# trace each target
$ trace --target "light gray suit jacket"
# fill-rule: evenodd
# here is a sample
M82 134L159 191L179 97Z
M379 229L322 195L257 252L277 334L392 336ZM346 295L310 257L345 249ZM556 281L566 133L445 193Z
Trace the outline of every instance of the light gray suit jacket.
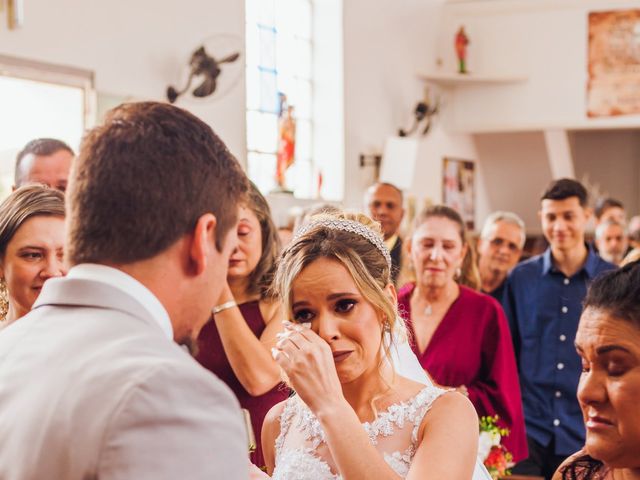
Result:
M248 477L247 439L238 403L229 389L216 377L201 367L184 351L166 336L147 310L135 298L107 284L88 280L66 278L47 281L33 311L0 332L0 480L93 480L129 479L133 480L244 479Z

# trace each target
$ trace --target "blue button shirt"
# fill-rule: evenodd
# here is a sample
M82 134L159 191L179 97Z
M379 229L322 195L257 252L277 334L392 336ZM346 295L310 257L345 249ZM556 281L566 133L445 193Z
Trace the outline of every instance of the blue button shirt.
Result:
M502 303L510 324L519 371L527 434L539 443L546 446L555 440L555 455L570 455L583 447L585 434L584 424L576 395L581 369L581 361L575 350L574 342L584 299L588 285L598 274L616 267L602 259L590 248L585 263L580 271L568 278L553 265L551 250L547 249L543 254L532 258L516 266L508 278Z

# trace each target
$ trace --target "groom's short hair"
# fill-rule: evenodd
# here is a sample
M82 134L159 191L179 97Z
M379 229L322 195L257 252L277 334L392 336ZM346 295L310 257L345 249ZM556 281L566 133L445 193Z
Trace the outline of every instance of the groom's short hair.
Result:
M198 218L207 212L216 216L216 247L221 251L227 232L236 223L237 205L247 191L248 181L238 162L208 125L190 113L172 105L154 102L125 103L109 112L104 124L93 129L83 139L78 157L72 169L67 201L68 215L68 256L72 265L83 263L105 263L124 264L151 258L162 252L195 227Z

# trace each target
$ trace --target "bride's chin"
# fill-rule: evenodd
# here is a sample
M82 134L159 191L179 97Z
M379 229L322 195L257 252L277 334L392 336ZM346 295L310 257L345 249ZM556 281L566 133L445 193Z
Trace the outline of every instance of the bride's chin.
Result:
M355 380L362 375L362 372L355 372L353 368L346 366L336 366L336 370L340 383L343 384L349 383Z

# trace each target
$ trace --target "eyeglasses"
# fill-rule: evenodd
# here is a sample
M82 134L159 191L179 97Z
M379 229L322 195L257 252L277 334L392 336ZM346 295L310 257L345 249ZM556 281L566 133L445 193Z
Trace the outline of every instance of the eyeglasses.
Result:
M512 253L516 253L520 251L520 246L512 242L508 242L501 238L495 238L491 240L490 239L490 244L495 247L499 248L506 244L508 248Z

